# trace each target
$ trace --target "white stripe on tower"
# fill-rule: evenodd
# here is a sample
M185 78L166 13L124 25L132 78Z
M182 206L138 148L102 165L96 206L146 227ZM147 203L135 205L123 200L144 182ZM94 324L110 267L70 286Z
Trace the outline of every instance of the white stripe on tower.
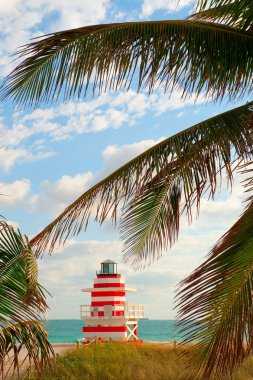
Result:
M91 302L96 301L94 302L99 301L106 301L104 302L111 301L124 301L125 303L126 298L124 297L116 297L110 296L112 297L93 297L91 298Z
M99 278L99 277L95 279L94 280L94 284L108 283L112 283L116 284L120 283L124 284L124 280L123 276L117 278L111 277L107 276L109 277L103 278Z

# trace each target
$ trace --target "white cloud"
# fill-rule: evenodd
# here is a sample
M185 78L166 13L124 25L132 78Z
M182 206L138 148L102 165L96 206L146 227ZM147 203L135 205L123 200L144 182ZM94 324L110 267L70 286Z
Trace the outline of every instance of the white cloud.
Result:
M26 198L30 192L31 186L30 180L26 179L21 179L23 180L17 180L12 183L0 183L0 204L1 208L6 207L13 207L18 206L25 205Z
M67 0L9 0L11 1L2 0L0 4L1 43L0 44L0 67L1 75L6 75L14 67L10 55L20 46L28 42L33 37L51 32L79 27L87 25L96 24L101 22L106 18L107 11L110 6L110 0L74 0L70 2ZM41 31L46 23L47 29ZM43 25L41 24L47 22Z
M141 13L140 16L142 18L148 17L152 15L155 12L159 10L164 10L170 13L173 13L180 10L185 7L189 5L194 3L194 1L192 0L143 0Z
M121 146L115 145L110 145L106 147L102 153L104 159L104 163L100 171L97 176L97 177L102 179L104 177L126 163L132 159L158 143L164 139L164 137L159 138L161 139L155 140L151 139L147 140L143 140L132 144L126 144Z
M97 0L93 1L87 0L77 0L70 2L67 0L64 1L60 0L48 0L49 12L57 12L59 16L58 17L58 21L52 25L53 31L69 29L83 26L88 25L96 24L100 22L105 19L107 10L110 4L110 0Z
M24 138L28 137L32 134L46 133L54 140L61 140L70 138L72 134L97 133L110 128L118 129L124 124L130 124L138 118L142 116L143 112L131 106L131 102L136 102L143 95L130 91L128 95L122 94L112 95L108 93L91 100L73 102L46 109L36 109L31 113L26 115L19 120L19 129L15 124L13 130L15 136L18 132L23 134Z
M29 113L25 114L14 112L12 120L0 116L0 140L3 147L0 150L0 165L6 171L10 170L16 163L38 160L50 157L55 154L54 151L50 151L48 147L48 142L70 139L75 135L80 135L90 133L99 133L108 129L117 129L126 126L131 127L137 124L140 119L145 115L152 113L158 116L169 111L183 108L204 102L203 98L199 97L196 102L194 95L186 100L182 100L182 91L175 91L170 97L158 91L149 96L146 92L140 93L131 90L127 92L120 92L116 94L107 93L90 100L70 102L66 104L62 104L44 109L36 109ZM178 115L183 115L181 111ZM29 148L25 147L29 144Z
M61 212L67 206L90 187L94 175L90 172L86 172L81 174L79 173L72 177L65 175L55 182L52 183L48 181L43 182L41 186L42 191L41 194L34 195L30 198L29 203L32 209L38 212L42 213L46 213L54 216Z
M111 100L111 105L116 107L121 106L126 106L127 113L134 114L139 117L142 117L144 114L149 108L150 104L150 100L151 98L145 93L138 93L132 90L127 91L119 93L115 98Z
M4 170L5 171L9 171L13 165L14 166L17 163L40 160L43 159L53 156L56 153L52 152L39 152L35 154L34 154L30 152L26 149L21 148L15 149L2 147L1 149L0 147L0 165Z
M193 94L185 99L182 98L183 93L182 90L173 90L172 94L170 95L162 93L157 92L152 95L151 96L151 109L154 110L155 114L159 116L160 115L171 110L175 110L177 109L184 108L184 109L188 106L196 105L198 104L207 103L205 102L209 101L202 96L198 96L200 97L196 98L196 94L193 93Z
M25 149L11 149L1 148L0 151L0 164L3 168L6 172L7 171L15 164L17 160L24 159L25 159L27 152Z
M2 118L0 124L0 138L1 144L7 144L10 146L15 146L19 145L22 141L28 139L35 132L18 121L19 122L15 123L15 120L13 125L10 129L6 126L4 118Z
M43 109L37 109L28 114L22 115L17 114L14 118L14 122L11 128L6 127L3 117L0 121L0 136L3 142L9 145L18 145L33 136L38 136L40 140L42 136L46 136L53 140L65 140L70 138L75 134L97 133L110 129L115 129L120 128L125 125L132 126L136 124L146 113L152 112L157 116L166 112L205 102L201 96L196 100L194 95L187 99L182 100L182 91L176 91L170 96L157 91L150 96L146 93L140 93L130 90L131 91L114 94L107 93L90 100L70 102L69 103Z
M19 2L18 0L9 0L7 1L1 1L0 4L0 13L3 15L11 13L17 6Z

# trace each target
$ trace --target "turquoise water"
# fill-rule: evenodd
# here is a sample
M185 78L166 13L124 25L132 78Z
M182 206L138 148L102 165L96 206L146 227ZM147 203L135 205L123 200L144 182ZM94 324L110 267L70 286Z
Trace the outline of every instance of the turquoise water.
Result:
M148 341L167 341L180 340L180 335L176 332L174 320L139 320L139 338ZM49 340L54 343L67 342L75 342L82 337L82 328L84 324L82 320L48 320L45 324L47 331L49 335Z

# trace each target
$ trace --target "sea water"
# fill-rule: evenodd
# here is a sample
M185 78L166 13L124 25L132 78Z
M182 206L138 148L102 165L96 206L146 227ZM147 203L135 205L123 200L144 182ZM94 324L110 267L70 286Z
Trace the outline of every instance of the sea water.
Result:
M174 320L139 320L138 325L138 338L147 341L154 341L165 342L177 340L177 341L182 339L182 336L177 332ZM83 337L82 332L82 327L84 326L84 322L81 320L49 320L44 323L48 333L50 342L55 343L66 342L75 342Z

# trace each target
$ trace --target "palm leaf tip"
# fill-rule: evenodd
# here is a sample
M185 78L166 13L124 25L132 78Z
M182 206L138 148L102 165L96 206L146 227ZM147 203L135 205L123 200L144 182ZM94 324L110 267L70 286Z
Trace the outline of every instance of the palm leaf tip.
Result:
M182 87L185 96L194 93L198 95L203 91L207 95L211 95L216 99L221 99L226 94L232 99L243 95L251 90L252 80L253 38L250 34L228 26L193 20L139 22L91 26L60 32L39 39L21 48L18 56L24 60L8 75L1 89L2 99L12 98L14 102L25 105L37 105L41 102L54 102L62 93L65 100L75 97L85 96L89 89L95 92L128 88L133 81L138 83L138 89L146 88L150 93L158 86L170 92L172 87Z

